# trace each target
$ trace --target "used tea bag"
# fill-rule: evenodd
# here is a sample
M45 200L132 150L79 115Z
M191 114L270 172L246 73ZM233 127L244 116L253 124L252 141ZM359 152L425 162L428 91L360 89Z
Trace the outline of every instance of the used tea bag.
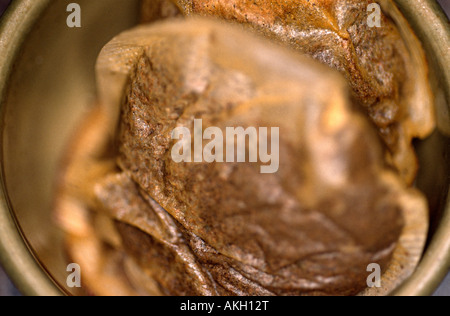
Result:
M376 1L384 6L380 18L380 28L367 23L373 11L368 10L373 1L369 0L204 0L172 0L185 16L203 16L214 17L244 25L271 39L280 42L325 64L340 71L346 78L352 89L352 95L357 104L370 116L387 148L387 161L397 169L406 183L412 184L417 173L418 165L412 143L413 138L424 138L431 133L435 125L431 93L428 83L428 70L421 46L406 21L391 0ZM148 0L143 2L143 8L154 7L154 0ZM144 14L143 21L151 21L150 17ZM170 0L161 0L162 3L170 3Z
M369 263L377 263L391 280L384 283L384 295L408 276L417 263L424 244L427 228L426 201L415 189L407 189L396 175L385 167L382 148L368 121L353 109L345 82L338 73L309 58L280 47L237 28L206 20L180 20L139 27L119 35L102 50L97 65L99 103L74 141L58 197L57 209L68 233L72 257L91 266L86 276L101 295L109 290L99 288L96 278L109 279L109 274L99 272L108 262L108 271L126 271L120 290L134 294L203 295L353 295L365 289ZM204 129L214 127L224 130L228 127L279 127L279 171L262 175L261 162L174 162L171 152L176 143L171 132L179 126L192 130L194 119L202 119ZM88 256L83 245L94 236L96 240L89 248L93 255ZM110 220L97 221L99 215Z

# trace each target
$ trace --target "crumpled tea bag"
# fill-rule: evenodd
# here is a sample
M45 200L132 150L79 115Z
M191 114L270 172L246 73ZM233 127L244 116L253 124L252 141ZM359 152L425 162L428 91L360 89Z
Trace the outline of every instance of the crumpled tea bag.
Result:
M57 209L68 233L72 256L91 265L87 277L100 295L104 293L96 279L111 280L101 272L104 265L113 266L108 271L125 271L122 291L134 294L205 295L350 295L366 289L367 265L375 262L394 279L385 283L384 294L388 293L411 273L418 261L425 242L427 227L427 209L425 199L413 189L407 189L393 172L385 167L382 148L370 125L362 115L353 110L346 83L338 73L310 59L261 39L238 28L207 20L180 20L139 27L119 35L102 49L97 65L98 104L73 142L58 196ZM203 119L203 127L279 127L279 172L267 174L260 173L261 163L242 163L175 162L170 155L175 142L171 136L175 127L192 128L194 119ZM94 237L97 241L90 245L91 257L82 244ZM97 220L99 214L111 221Z

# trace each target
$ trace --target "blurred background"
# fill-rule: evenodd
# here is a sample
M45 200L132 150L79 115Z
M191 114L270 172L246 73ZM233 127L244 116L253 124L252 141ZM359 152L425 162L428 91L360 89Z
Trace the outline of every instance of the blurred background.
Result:
M20 293L14 286L10 281L7 276L3 270L0 265L0 296L19 296ZM450 274L449 274L435 294L437 296L450 296ZM0 20L3 13L11 2L15 0L0 0ZM450 0L437 0L445 10L448 16L450 16Z

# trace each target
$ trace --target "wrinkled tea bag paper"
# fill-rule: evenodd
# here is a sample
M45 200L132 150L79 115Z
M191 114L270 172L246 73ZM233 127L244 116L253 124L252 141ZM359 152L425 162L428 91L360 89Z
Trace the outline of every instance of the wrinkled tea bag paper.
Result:
M118 36L103 49L97 64L99 104L88 119L72 150L72 158L66 172L59 207L65 211L62 217L70 234L69 248L77 259L89 258L91 270L84 274L94 283L96 278L104 277L108 284L122 282L111 274L132 257L141 264L127 264L128 280L138 280L141 273L145 289L155 289L154 278L170 293L220 294L214 284L219 284L225 293L244 294L299 294L309 292L332 293L335 287L339 293L352 293L351 279L347 280L346 270L357 264L385 261L394 249L394 258L377 294L387 294L413 270L423 249L427 227L425 200L416 192L405 188L394 174L384 168L379 147L368 123L358 114L352 112L344 81L338 74L306 57L279 48L265 40L254 38L242 30L207 21L175 21L133 29ZM166 177L158 178L158 164L152 163L167 158L155 156L159 150L147 150L153 146L169 146L167 130L158 132L157 138L134 138L127 126L141 127L142 116L159 114L164 126L171 123L172 101L187 95L195 96L185 100L185 115L178 120L188 125L199 108L204 119L221 124L278 125L286 131L281 138L281 152L293 150L297 159L286 159L280 173L261 180L249 165L235 165L236 171L227 174L225 182L214 175L227 166L177 165L166 159ZM88 206L128 225L119 229L124 246L113 226L91 222ZM166 266L146 263L143 249L153 252L171 253L179 264ZM102 162L112 141L120 136L120 155L108 163ZM138 101L154 97L161 87L171 87L171 94L161 94L155 100L161 104ZM191 191L170 189L172 184L185 185L193 180ZM238 214L232 203L241 200L249 206ZM234 93L235 82L248 82L246 90ZM401 232L398 223L397 209L401 210L405 225ZM107 251L101 244L106 241L118 248L116 252ZM104 262L110 262L115 268L101 275ZM329 173L329 165L343 165L341 171ZM360 269L357 286L364 287L365 278ZM309 262L307 258L318 252L325 255ZM170 288L168 280L178 280L179 288ZM140 240L141 249L134 249L131 240ZM127 205L138 201L144 206L134 209ZM111 166L119 160L121 175ZM229 193L229 198L220 203L215 199ZM393 250L396 230L401 240ZM381 211L371 199L385 203ZM212 189L220 195L201 196ZM214 181L195 180L199 174ZM120 259L125 249L135 252ZM368 245L381 248L366 253ZM227 215L232 209L237 220ZM209 260L216 261L213 267L205 263ZM76 221L68 221L75 214L79 214ZM223 110L231 103L231 113ZM301 269L289 262L300 262ZM141 89L151 83L153 89ZM189 199L195 201L190 207L187 203ZM158 112L165 105L167 112Z

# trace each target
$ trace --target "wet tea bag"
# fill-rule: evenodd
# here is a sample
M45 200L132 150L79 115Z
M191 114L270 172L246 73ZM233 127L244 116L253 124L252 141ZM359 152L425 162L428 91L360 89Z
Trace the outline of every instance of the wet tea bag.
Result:
M425 199L414 189L407 189L397 175L385 166L382 147L370 123L354 109L346 83L339 73L307 57L278 46L241 29L215 21L188 19L142 26L123 33L107 44L100 54L97 65L98 103L73 141L57 200L57 213L67 229L70 255L91 267L85 276L95 288L96 294L110 293L111 289L101 289L97 279L110 280L111 271L123 271L114 282L120 282L122 291L134 294L206 295L355 295L366 289L367 266L375 262L384 271L383 288L376 294L388 294L414 270L423 249L427 230L427 208ZM192 131L196 119L202 119L203 131L210 127L225 130L229 127L258 128L278 128L279 167L274 173L261 173L262 162L175 162L171 152L177 142L172 133L178 126ZM83 245L89 242L90 257Z

